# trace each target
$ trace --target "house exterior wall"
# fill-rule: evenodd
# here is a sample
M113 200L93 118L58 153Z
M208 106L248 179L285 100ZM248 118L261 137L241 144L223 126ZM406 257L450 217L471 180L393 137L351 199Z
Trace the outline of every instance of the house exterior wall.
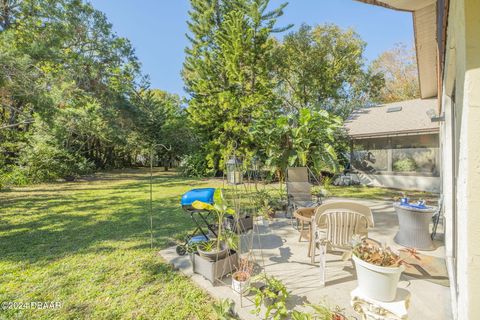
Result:
M471 319L480 319L480 241L480 32L480 0L450 0L447 35L447 46L443 84L442 110L445 114L445 121L441 130L442 144L442 155L445 173L442 180L442 188L445 199L446 233L447 250L449 271L452 278L452 294L454 318L462 320Z
M388 174L374 174L360 173L360 171L357 175L362 185L374 186L392 188L400 189L405 190L415 190L433 192L440 192L440 185L441 187L440 177L415 176L411 176Z

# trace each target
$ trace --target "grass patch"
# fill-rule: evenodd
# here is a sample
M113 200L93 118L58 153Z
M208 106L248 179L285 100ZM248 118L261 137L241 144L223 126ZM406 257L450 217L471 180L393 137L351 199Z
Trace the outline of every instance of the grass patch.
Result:
M329 197L337 197L354 198L363 199L380 200L393 201L401 197L404 191L411 200L411 201L415 201L420 199L424 199L428 202L435 205L438 198L438 194L428 192L420 191L405 191L397 189L382 188L378 187L358 186L328 186L328 193Z
M44 310L20 309L0 310L0 319L212 319L212 299L187 278L176 272L157 255L157 251L174 243L177 234L182 234L193 227L192 222L179 206L180 195L191 188L198 187L215 186L219 182L180 178L173 173L156 171L154 175L154 249L150 248L148 205L149 195L149 175L147 170L138 169L105 173L78 182L46 184L0 192L0 301L27 302L31 301L60 302L61 308Z

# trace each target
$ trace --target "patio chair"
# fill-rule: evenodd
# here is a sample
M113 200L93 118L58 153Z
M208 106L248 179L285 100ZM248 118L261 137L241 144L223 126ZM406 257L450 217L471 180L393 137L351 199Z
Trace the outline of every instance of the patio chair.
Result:
M374 223L372 211L369 207L359 203L350 201L333 201L328 203L323 204L317 208L316 208L315 212L315 216L317 216L327 211L327 210L331 210L338 209L347 210L359 213L365 216L367 220L368 224L368 228L374 228ZM319 228L326 228L326 225L324 225Z
M315 216L313 223L313 236L311 240L311 250L312 248L311 261L313 265L315 258L315 253L317 245L319 249L320 263L320 274L321 278L320 283L323 287L325 285L326 263L326 256L328 248L345 251L350 250L353 244L351 244L353 236L357 235L363 238L368 236L368 221L366 216L360 213L345 209L330 209Z
M304 207L315 207L321 205L321 200L320 196L312 196L312 185L309 181L309 171L308 167L289 167L287 170L286 181L287 197L288 203L287 212L291 215L297 208Z

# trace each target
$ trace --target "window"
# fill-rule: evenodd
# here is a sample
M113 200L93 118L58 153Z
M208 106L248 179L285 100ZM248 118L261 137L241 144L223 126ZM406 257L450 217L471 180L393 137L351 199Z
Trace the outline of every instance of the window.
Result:
M439 171L438 166L439 160L438 135L434 134L428 135L418 135L383 138L377 138L358 140L354 141L352 156L352 165L355 169L369 173L376 174L388 173L428 175L439 176Z

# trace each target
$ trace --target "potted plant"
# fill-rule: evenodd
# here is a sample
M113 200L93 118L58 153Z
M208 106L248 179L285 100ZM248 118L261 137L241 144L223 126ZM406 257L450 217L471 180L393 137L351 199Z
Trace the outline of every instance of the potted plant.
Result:
M294 320L314 320L312 319L319 320L347 320L347 317L343 313L340 307L331 308L324 304L316 304L318 305L310 304L304 304L304 307L310 307L313 311L309 312L305 312L296 310L293 310L291 314L291 319Z
M261 190L255 194L254 203L256 210L256 215L260 220L265 227L268 227L269 223L275 216L275 211L271 205L271 197L269 193L265 190Z
M224 230L224 222L225 215L229 214L234 215L235 211L227 207L221 189L216 189L214 196L214 205L202 202L197 200L192 203L192 207L198 210L207 210L215 213L217 230L215 238L201 243L196 246L197 251L191 255L193 267L193 271L202 275L213 283L227 274L231 273L238 265L238 256L235 250L237 248L238 236L234 233L228 230Z
M216 240L210 240L202 242L201 243L197 245L197 251L200 256L210 261L214 261L225 258L225 257L228 253L229 248L227 246L224 242L220 242Z
M235 313L234 308L234 302L230 299L223 299L218 301L213 304L213 309L217 317L217 319L222 320L232 320L239 319L238 315Z
M401 274L405 268L405 261L402 259L388 247L380 246L376 243L370 241L364 240L354 246L352 252L352 257L356 267L357 275L360 291L368 297L381 301L389 302L395 299L397 289L397 285ZM419 260L414 249L405 250L410 253Z
M270 318L277 319L281 319L288 316L288 310L286 305L286 301L289 295L286 286L279 280L271 276L267 276L265 273L258 277L264 283L258 288L254 287L250 288L255 292L254 302L256 308L252 311L257 315L259 315L262 309L262 305L266 308L265 313L263 318L266 319Z
M225 223L225 227L230 230L236 233L243 233L248 231L249 230L253 229L253 215L246 211L244 211L237 215L238 216L232 215L226 215Z
M270 206L268 202L266 202L259 208L258 213L261 218L262 222L263 222L264 226L268 226L270 221L274 218L275 214L275 210Z
M275 211L276 212L285 212L287 209L288 203L287 198L287 194L285 190L286 189L280 189L276 195L270 197L270 205Z
M253 270L253 263L246 257L240 259L239 266L237 270L232 275L232 289L238 293L247 294L249 289L250 281Z

